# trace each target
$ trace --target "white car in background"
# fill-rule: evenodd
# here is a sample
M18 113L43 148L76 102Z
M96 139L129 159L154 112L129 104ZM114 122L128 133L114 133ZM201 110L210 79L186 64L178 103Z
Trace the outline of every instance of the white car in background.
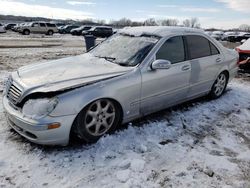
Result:
M210 36L211 36L213 32L211 31L205 31L205 35L206 34Z
M0 33L5 33L6 31L4 25L0 23Z
M222 31L216 31L212 32L212 34L210 36L215 39L217 40L221 40L224 34L224 32Z

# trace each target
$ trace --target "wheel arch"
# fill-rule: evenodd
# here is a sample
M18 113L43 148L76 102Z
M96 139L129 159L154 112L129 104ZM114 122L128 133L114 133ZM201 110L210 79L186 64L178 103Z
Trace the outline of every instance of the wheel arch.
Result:
M23 28L23 32L24 34L26 30L27 31L30 33L31 32L30 29L26 28L24 30Z
M89 105L97 100L103 99L107 99L112 101L116 105L120 112L120 115L119 124L121 124L123 120L124 112L123 108L120 102L117 100L113 98L109 97L102 97L100 98L94 99L88 102L88 104L87 104L83 107L81 109L77 114L75 117L70 129L70 133L69 137L71 141L72 137L73 135L74 137L74 128L75 128L78 115L89 106Z
M48 35L50 31L51 32L52 32L53 35L54 31L51 29L50 28L47 32Z

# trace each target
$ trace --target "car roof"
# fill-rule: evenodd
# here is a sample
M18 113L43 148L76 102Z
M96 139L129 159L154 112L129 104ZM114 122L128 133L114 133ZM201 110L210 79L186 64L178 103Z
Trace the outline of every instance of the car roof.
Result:
M190 28L184 27L180 27L162 26L143 26L139 27L126 27L123 29L119 30L118 34L119 33L120 33L137 36L146 35L152 35L161 37L165 37L174 33L177 34L200 33L204 33L204 31L200 29Z

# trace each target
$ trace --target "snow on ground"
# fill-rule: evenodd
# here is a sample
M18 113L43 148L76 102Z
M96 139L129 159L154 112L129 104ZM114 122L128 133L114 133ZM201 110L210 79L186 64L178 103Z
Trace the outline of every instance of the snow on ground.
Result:
M6 123L2 105L0 107L0 133L1 137L0 146L0 187L10 187L14 186L25 187L42 187L46 185L52 187L172 187L250 187L250 181L250 99L250 84L244 81L234 80L224 96L217 100L212 101L204 99L155 114L136 122L112 135L106 136L93 145L73 145L66 147L43 147L32 144L10 130Z
M212 101L204 98L181 105L177 107L154 114L126 125L120 130L99 140L95 145L73 144L66 147L44 147L30 143L11 130L7 124L1 102L0 106L0 187L88 187L92 188L99 187L122 187L143 187L221 187L244 188L250 187L250 89L249 78L236 78L229 86L224 96L219 99ZM45 55L50 52L50 58L59 58L53 52L59 50L53 48L48 50L40 49L34 49L25 56L18 49L14 52L6 53L9 66L0 59L0 64L5 68L0 70L0 80L12 70L20 66L38 60L40 55ZM3 95L0 90L0 101ZM0 54L4 51L0 49Z

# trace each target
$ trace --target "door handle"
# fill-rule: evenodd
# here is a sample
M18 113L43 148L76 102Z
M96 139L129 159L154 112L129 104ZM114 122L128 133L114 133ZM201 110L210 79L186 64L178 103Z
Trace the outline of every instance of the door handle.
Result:
M216 61L217 63L221 62L221 58L217 58Z
M182 71L185 71L190 70L191 66L189 65L185 65L182 67Z

